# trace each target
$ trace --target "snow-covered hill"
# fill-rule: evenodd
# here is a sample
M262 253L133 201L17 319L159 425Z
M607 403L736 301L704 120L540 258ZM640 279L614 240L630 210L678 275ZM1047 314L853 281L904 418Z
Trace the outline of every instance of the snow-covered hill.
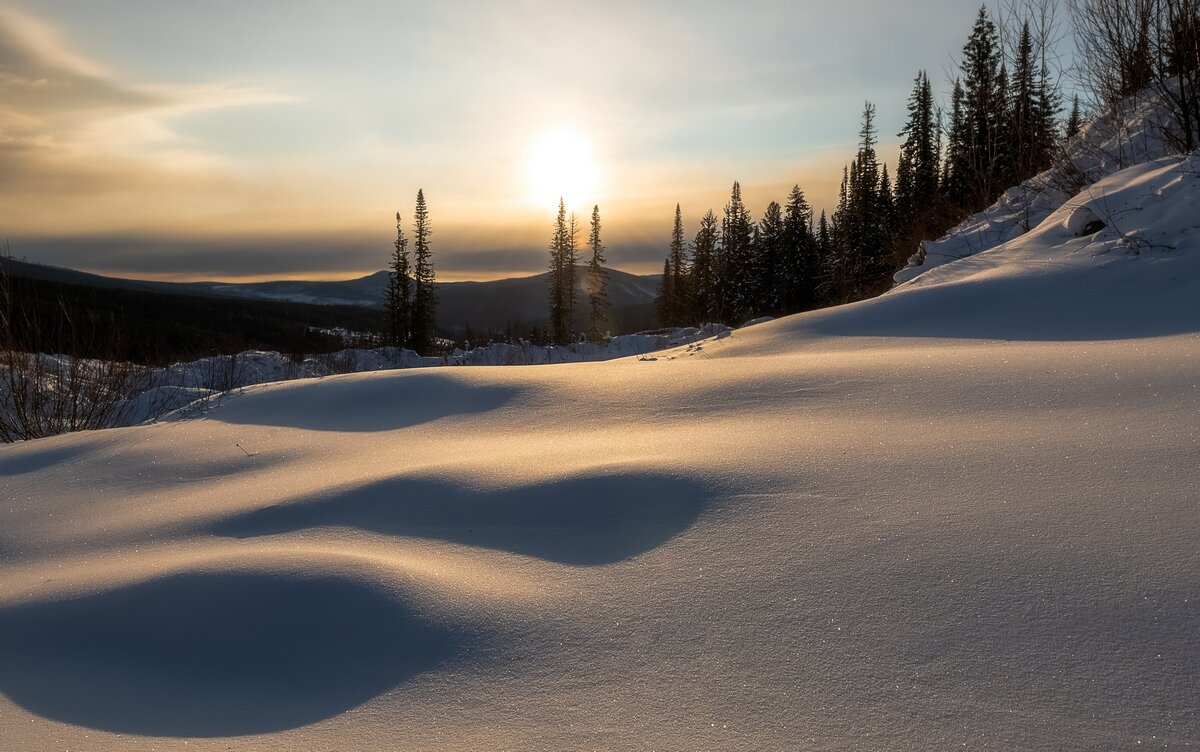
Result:
M929 272L877 300L773 321L642 359L523 368L489 367L376 372L252 387L200 418L60 437L0 448L0 739L12 750L913 750L1091 750L1181 748L1200 743L1200 592L1200 233L1195 160L1162 160L1113 174L1016 240Z

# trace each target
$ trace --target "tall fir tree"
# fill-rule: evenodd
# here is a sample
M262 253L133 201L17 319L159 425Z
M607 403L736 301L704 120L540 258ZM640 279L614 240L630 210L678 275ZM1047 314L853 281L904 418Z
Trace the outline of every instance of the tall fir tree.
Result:
M1040 67L1037 88L1036 106L1034 111L1035 167L1040 172L1053 166L1058 155L1060 146L1059 131L1060 115L1062 111L1062 99L1061 94L1047 63L1043 62Z
M669 307L670 326L683 326L693 322L688 321L690 312L689 273L681 211L681 206L677 204L675 211L673 228L669 251L669 260L672 274L671 295Z
M607 293L607 272L602 265L606 262L601 236L601 219L598 205L595 205L592 213L588 246L591 251L586 280L589 307L588 316L587 338L591 342L601 344L604 340L609 320L609 303Z
M568 242L564 267L565 276L564 285L567 295L567 315L568 329L573 334L575 330L578 301L578 273L577 269L579 260L578 241L580 232L578 219L575 213L571 212L568 222Z
M721 235L721 279L720 286L721 309L726 323L737 324L750 318L755 284L753 262L753 239L754 225L749 212L742 200L740 184L734 181L729 204L725 207Z
M718 267L719 261L719 227L716 215L710 209L702 218L692 245L692 267L689 281L692 295L692 318L695 323L707 323L720 321L722 317L718 286L720 276Z
M785 226L782 207L776 201L770 201L760 222L754 244L754 266L756 279L754 304L751 311L752 315L782 315L786 309L788 294L788 276L784 261L786 254L785 245Z
M660 326L665 327L673 326L675 296L674 285L675 277L672 266L670 256L665 259L657 296L655 300L655 309L658 322Z
M791 191L784 208L782 242L782 258L783 270L781 274L783 304L786 311L791 312L810 310L817 305L816 288L819 272L812 227L813 218L812 209L800 187L796 184Z
M816 261L817 277L814 287L816 294L817 305L829 305L836 302L835 294L832 289L833 285L833 272L835 264L835 257L834 241L829 220L826 211L822 210L819 216L814 237L814 241L816 252Z
M560 199L550 246L549 283L549 308L550 328L549 337L556 344L566 344L570 341L571 325L571 301L572 292L567 285L569 284L567 267L570 262L571 241L564 201Z
M1073 100L1072 108L1065 126L1064 140L1070 141L1076 138L1079 134L1082 124L1082 117L1078 95L1076 95Z
M1027 19L1022 25L1013 59L1013 74L1010 81L1008 134L1012 164L1011 177L1013 182L1023 181L1041 170L1046 155L1042 154L1040 113L1041 93L1032 35Z
M970 136L965 110L965 93L960 80L956 80L952 89L950 114L947 130L946 148L940 192L946 205L950 210L949 215L952 221L962 215L970 203L969 197L971 177Z
M986 6L981 6L971 34L963 50L963 116L966 140L968 212L986 206L994 192L1001 186L1003 165L999 153L1002 146L1001 133L1007 117L1007 102L1001 78L1001 57L997 30L987 11Z
M412 312L412 345L415 350L423 354L430 354L436 345L435 322L436 313L435 274L433 266L430 240L432 232L429 219L429 215L423 190L418 189L414 218L413 258L414 262L414 282Z
M895 222L895 205L892 186L887 165L883 163L881 167L877 197L879 209L880 234L882 238L880 261L888 267L896 266L895 262L889 258L893 249L896 229ZM886 273L891 274L891 269L884 268Z
M410 332L412 308L412 283L407 246L408 242L403 232L401 214L396 212L396 238L393 252L389 265L388 282L386 294L386 311L388 319L388 330L389 344L394 347L407 347L410 343Z

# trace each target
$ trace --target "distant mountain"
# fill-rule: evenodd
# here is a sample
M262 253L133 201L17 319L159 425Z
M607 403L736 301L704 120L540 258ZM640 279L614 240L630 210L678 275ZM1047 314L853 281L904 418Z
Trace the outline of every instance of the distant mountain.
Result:
M523 334L535 326L544 328L548 322L547 304L549 272L537 275L484 282L439 283L437 291L438 307L437 316L439 328L458 336L471 332L493 332ZM659 282L659 275L640 276L609 268L607 292L613 315L612 327L614 332L627 332L654 327L653 305ZM585 327L587 296L581 285L586 267L578 267L576 326L581 329Z
M65 284L160 293L299 303L311 305L381 308L388 273L383 271L355 279L340 281L306 281L288 280L247 283L200 282L165 282L117 278L5 259L3 263L10 274ZM547 320L548 272L536 275L481 282L446 282L437 284L438 329L447 336L526 335L533 327L545 327ZM611 327L615 334L654 327L653 303L659 283L659 275L636 275L609 268L608 296L612 311ZM578 286L579 314L577 324L582 328L586 310L586 293ZM580 266L577 277L582 283L586 267Z

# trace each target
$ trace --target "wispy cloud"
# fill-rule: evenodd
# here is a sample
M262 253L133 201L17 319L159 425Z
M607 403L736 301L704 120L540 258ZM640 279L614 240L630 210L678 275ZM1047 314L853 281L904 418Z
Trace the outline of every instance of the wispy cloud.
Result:
M216 183L237 181L236 177L215 171L224 163L219 153L179 134L173 124L196 113L222 109L297 101L294 97L251 87L214 84L131 83L119 79L99 63L75 53L55 29L28 14L11 9L0 9L0 194L9 206L27 205L32 210L5 215L0 232L36 231L39 219L50 212L61 224L64 211L115 190L130 192L145 191L151 204L164 188L179 189L191 184L211 189Z

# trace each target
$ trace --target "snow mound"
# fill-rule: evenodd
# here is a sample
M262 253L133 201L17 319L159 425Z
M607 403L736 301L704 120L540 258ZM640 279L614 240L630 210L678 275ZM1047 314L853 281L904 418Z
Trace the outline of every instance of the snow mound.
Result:
M989 250L1016 238L1040 225L1078 191L1126 168L1165 157L1171 152L1158 124L1167 122L1167 113L1153 96L1131 98L1115 111L1102 114L1085 125L1076 139L1067 145L1064 156L1056 166L1006 191L992 206L966 219L940 239L923 243L921 252L911 258L908 265L894 276L895 283L904 283L939 266Z
M1063 203L1034 228L988 250L931 269L877 299L785 320L782 326L801 336L815 335L937 337L1014 340L1078 340L1127 339L1200 331L1200 169L1200 156L1160 158L1112 173ZM742 346L752 347L753 335L742 336Z

